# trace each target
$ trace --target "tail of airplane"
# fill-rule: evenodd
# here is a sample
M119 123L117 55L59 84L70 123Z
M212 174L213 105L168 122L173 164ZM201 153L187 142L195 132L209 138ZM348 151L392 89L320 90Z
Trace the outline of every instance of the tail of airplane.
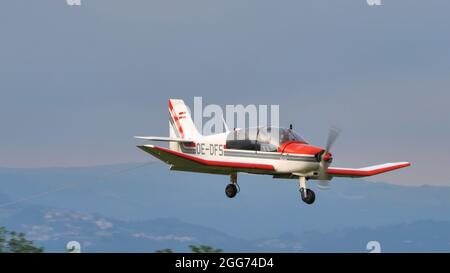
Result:
M135 138L147 140L152 141L160 141L169 142L169 149L176 151L181 151L181 148L195 148L195 142L203 136L198 132L198 131L193 121L189 111L183 100L175 99L169 99L168 103L169 115L169 137L145 136L135 136Z
M171 137L189 140L193 140L197 139L201 136L196 127L193 121L189 111L183 100L175 99L169 99L168 105L169 111L169 125L170 137Z

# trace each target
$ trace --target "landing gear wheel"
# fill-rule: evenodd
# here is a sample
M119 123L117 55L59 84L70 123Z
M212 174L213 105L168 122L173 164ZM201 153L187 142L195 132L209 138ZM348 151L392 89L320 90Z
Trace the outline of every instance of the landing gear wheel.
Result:
M315 195L314 191L310 190L311 189L306 189L306 196L305 196L303 187L301 190L300 188L301 197L304 202L308 204L313 204L315 200Z
M230 198L231 198L235 197L238 192L238 189L236 185L234 184L228 184L226 187L225 192L226 196Z

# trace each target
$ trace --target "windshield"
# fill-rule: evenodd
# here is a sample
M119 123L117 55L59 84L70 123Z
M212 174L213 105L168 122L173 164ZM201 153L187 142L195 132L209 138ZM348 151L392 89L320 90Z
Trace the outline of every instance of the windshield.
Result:
M286 142L291 141L297 141L307 143L301 136L291 129L272 127L260 127L258 128L254 128L238 129L234 131L229 133L226 144L228 149L256 150L257 151L277 151L279 146Z
M280 145L286 142L291 141L298 141L306 143L306 142L301 136L291 129L279 128L279 141Z

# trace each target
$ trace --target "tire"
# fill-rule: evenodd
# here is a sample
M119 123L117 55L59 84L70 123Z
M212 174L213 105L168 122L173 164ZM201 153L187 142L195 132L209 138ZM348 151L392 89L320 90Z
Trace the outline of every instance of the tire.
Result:
M225 193L228 198L232 198L235 197L238 191L237 187L235 186L237 185L232 184L228 184L225 189Z
M310 190L311 189L306 189L306 197L304 197L303 190L302 188L300 191L302 200L306 203L309 204L313 204L315 200L315 195L314 191Z

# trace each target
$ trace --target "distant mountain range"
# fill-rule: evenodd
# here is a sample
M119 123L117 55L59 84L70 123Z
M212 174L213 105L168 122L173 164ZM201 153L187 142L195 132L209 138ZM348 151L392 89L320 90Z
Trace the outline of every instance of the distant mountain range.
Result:
M235 237L214 229L187 223L171 218L161 218L137 222L116 220L97 214L82 213L68 210L31 206L12 209L7 217L2 211L1 222L10 229L26 233L28 238L32 240L39 246L44 246L46 252L64 252L66 244L70 241L79 241L83 252L153 252L157 250L168 248L178 252L188 252L188 245L204 244L223 249L226 252L367 252L366 246L369 241L378 241L381 246L381 251L390 252L450 252L450 222L420 221L415 222L375 228L349 228L328 232L321 232L313 231L295 234L291 233L284 233L280 235L252 240Z
M225 197L224 188L228 181L228 177L220 176L170 172L161 164L125 164L119 165L78 168L21 169L0 169L0 225L27 233L29 237L52 252L64 251L65 244L71 240L81 241L84 251L129 252L152 252L158 249L171 248L177 251L188 251L188 244L207 244L228 252L243 251L309 252L334 251L346 251L367 252L366 245L368 241L379 241L383 251L393 252L398 251L450 251L450 187L406 187L360 180L334 180L330 191L316 191L317 197L315 205L308 206L299 200L296 180L273 180L269 177L243 175L239 177L241 192L233 201Z

